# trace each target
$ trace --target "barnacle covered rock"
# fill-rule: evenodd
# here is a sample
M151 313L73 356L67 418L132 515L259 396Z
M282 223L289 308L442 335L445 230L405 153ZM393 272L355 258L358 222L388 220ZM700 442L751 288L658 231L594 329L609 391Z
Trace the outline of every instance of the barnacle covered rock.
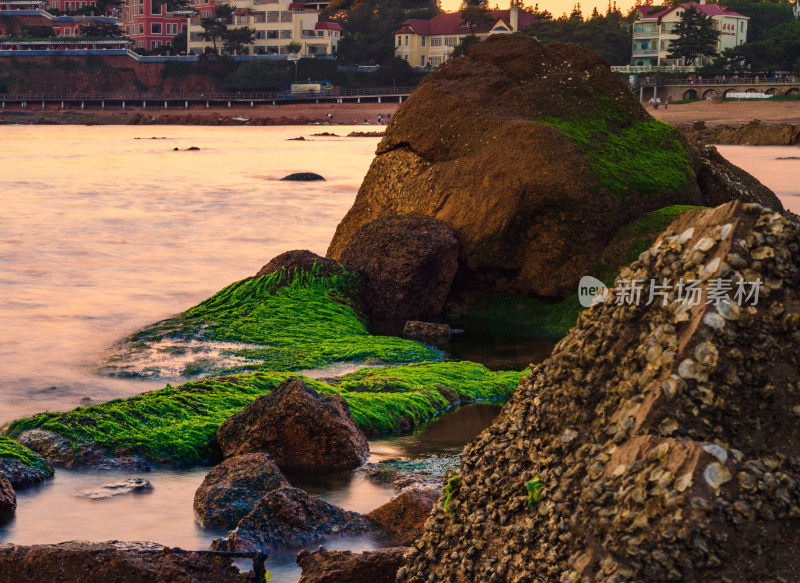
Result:
M758 205L735 202L714 209L683 213L641 258L623 270L609 299L583 312L576 327L559 343L549 359L533 368L494 424L468 445L450 491L437 502L422 538L409 550L398 581L527 581L550 582L607 581L795 581L800 571L800 428L795 411L800 410L800 227ZM631 301L630 281L669 281L666 299ZM700 280L697 266L716 265L716 272ZM536 504L530 504L530 482L541 482ZM702 291L697 302L686 300L692 287ZM783 280L779 288L764 285L768 277Z

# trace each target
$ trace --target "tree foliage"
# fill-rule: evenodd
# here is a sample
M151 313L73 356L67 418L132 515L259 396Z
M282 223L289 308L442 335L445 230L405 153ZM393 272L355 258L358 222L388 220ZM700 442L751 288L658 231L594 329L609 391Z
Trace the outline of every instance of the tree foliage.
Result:
M531 11L539 21L520 32L536 37L541 43L560 42L572 42L580 44L602 55L613 65L629 64L631 56L631 33L630 18L622 15L615 3L609 3L606 13L593 12L589 18L584 21L579 5L576 5L571 14L554 19L548 11L540 12L538 3Z
M287 81L294 74L287 63L261 60L256 60L242 64L225 78L223 85L224 89L232 91L272 91L285 89Z
M228 53L239 55L247 54L248 50L248 46L252 44L255 38L255 29L248 27L239 27L237 28L227 29L222 35L223 47Z
M86 37L92 37L119 38L124 36L124 31L118 24L91 22L80 25L80 35Z
M683 59L684 65L692 65L700 55L711 56L718 56L717 43L722 32L713 28L713 20L696 10L695 5L690 5L680 14L680 20L671 32L679 37L672 41L667 57L671 59Z
M472 4L465 4L460 11L459 14L463 21L470 29L470 33L474 35L475 27L484 24L488 24L494 22L494 17L488 9L485 4L478 5Z
M469 34L462 38L458 45L455 46L451 56L452 57L464 56L468 48L473 45L478 43L481 39L477 36L473 34Z

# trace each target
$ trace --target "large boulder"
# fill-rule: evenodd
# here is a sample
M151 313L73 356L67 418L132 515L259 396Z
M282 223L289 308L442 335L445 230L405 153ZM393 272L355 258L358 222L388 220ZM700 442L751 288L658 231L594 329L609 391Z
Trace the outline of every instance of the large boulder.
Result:
M286 380L269 394L259 397L241 411L225 421L218 429L217 436L224 457L267 451L280 469L348 469L360 466L369 457L369 448L366 438L356 425L344 399L338 395L323 395L306 385L301 379L292 378Z
M37 428L24 431L16 437L17 441L35 452L51 465L69 468L81 468L88 467L101 469L149 471L152 467L150 463L142 457L137 455L127 448L121 448L112 452L92 443L71 440L50 430Z
M0 436L0 476L4 475L15 489L19 489L43 482L53 477L54 473L53 468L40 456L20 443L4 436Z
M0 543L0 583L40 583L45 581L77 583L116 583L120 582L155 583L169 582L182 583L252 582L252 573L241 573L233 563L233 558L167 548L153 543L111 541L107 542L92 542L75 541L56 544L25 546Z
M530 36L495 35L469 48L467 57L451 59L425 78L393 117L352 207L339 225L326 255L338 260L360 227L382 217L416 214L437 218L453 228L460 242L460 262L455 287L556 297L572 296L580 278L587 274L616 232L645 213L674 204L707 205L709 201L697 185L686 140L673 128L650 117L624 82L610 70L607 60L578 45L563 43L540 44ZM728 200L738 197L731 191Z
M398 574L398 581L676 581L697 582L794 581L800 572L800 249L800 227L758 205L733 202L711 210L697 210L681 214L651 248L623 270L610 297L582 313L577 326L555 348L550 358L533 368L494 424L466 447L459 471L449 479L422 536ZM636 280L646 288L637 301Z
M213 548L225 551L249 552L301 546L311 542L320 540L332 535L359 534L375 529L369 520L363 515L340 508L311 495L297 488L287 486L272 491L259 500L251 512L240 521L235 529L223 538L215 539L212 543Z
M239 521L247 515L264 495L275 489L290 485L268 454L259 452L228 458L209 472L195 494L194 510L204 527L233 529Z
M9 480L4 475L0 474L0 519L12 513L16 510L17 503L15 490Z
M409 488L385 504L368 513L367 517L378 525L382 531L395 541L406 544L422 533L424 529L424 524L429 515L438 496L438 492L432 489L418 488Z
M364 274L367 283L366 302L370 317L380 320L395 319L412 319L440 315L453 282L458 264L458 239L453 230L444 223L430 217L415 215L405 215L382 218L363 225L353 234L342 251L340 260L345 266L356 269Z
M302 573L299 583L394 583L397 571L402 566L404 554L408 549L404 547L390 547L371 551L367 551L356 554L349 551L332 551L322 550L314 552L308 550L304 550L297 554L296 562L302 569Z

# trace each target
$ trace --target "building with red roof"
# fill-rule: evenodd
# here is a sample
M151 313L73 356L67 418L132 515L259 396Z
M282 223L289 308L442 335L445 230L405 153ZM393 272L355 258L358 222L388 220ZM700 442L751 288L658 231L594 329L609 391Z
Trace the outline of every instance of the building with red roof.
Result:
M746 43L749 18L731 10L727 7L708 3L702 2L687 2L668 7L636 6L633 14L638 17L633 26L632 66L683 66L683 61L668 58L671 43L678 37L672 33L684 11L692 5L700 13L712 19L714 28L721 32L717 46L717 52ZM713 56L701 56L695 62L696 67L711 63Z
M506 34L513 33L536 22L536 18L529 12L514 5L508 10L493 10L489 11L493 18L493 22L477 24L471 28L458 13L450 13L440 14L429 20L415 19L406 20L395 33L395 56L407 60L412 67L436 67L449 58L455 46L459 44L464 37L471 34L484 38L492 34Z

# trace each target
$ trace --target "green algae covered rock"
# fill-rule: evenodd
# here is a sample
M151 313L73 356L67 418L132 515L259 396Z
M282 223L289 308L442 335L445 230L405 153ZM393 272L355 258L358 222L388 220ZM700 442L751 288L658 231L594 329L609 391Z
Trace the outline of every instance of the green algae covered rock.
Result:
M0 436L0 476L5 476L14 487L18 489L42 482L53 477L54 471L43 458L33 451L16 441L7 437Z
M441 360L441 352L420 343L387 336L373 336L369 334L362 308L360 276L334 262L305 251L291 251L278 256L254 276L232 284L208 299L178 315L150 326L126 339L118 345L103 372L117 376L141 376L174 378L257 370L290 371L317 368L340 362L367 362L402 363Z
M102 465L113 467L113 463L99 458L96 451L103 450L110 456L140 457L155 465L183 466L216 461L221 457L215 434L221 423L241 410L261 395L268 393L288 378L300 376L295 373L261 371L256 373L208 378L141 394L67 412L47 412L11 423L6 435L22 439L34 432L66 441L77 456L70 462L73 467ZM490 371L482 365L468 362L440 362L365 369L324 381L300 377L308 386L321 393L342 395L360 430L369 433L394 431L412 427L460 403L482 400L505 401L512 395L523 373ZM39 438L36 451L48 451L46 442ZM90 451L91 455L81 458L81 451Z

